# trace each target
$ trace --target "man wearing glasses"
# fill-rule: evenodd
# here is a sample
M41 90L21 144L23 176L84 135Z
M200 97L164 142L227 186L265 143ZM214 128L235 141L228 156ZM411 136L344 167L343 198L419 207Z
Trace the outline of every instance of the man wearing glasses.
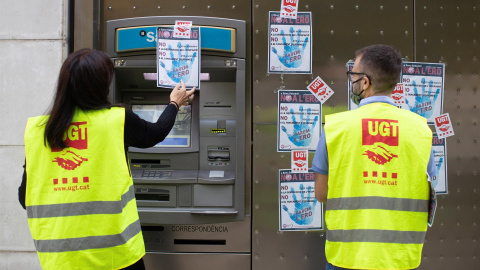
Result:
M435 168L431 152L432 134L425 118L406 110L397 108L390 96L399 79L402 61L400 52L391 46L381 45L372 45L356 51L356 58L352 71L347 72L352 85L350 96L353 102L359 105L359 109L326 116L324 131L321 136L312 165L315 175L315 195L318 201L326 203L325 221L328 229L325 250L327 261L327 270L342 269L414 269L420 265L421 254L427 228L429 201L431 187L426 177L435 175Z

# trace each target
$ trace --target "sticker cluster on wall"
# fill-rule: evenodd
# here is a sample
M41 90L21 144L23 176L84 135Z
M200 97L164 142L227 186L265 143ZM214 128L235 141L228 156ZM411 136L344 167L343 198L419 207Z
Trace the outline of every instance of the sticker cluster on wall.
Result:
M287 231L297 230L323 230L323 205L317 202L314 195L314 183L315 173L308 168L308 153L315 151L320 137L321 129L322 105L334 92L319 76L306 89L284 90L278 90L277 145L277 152L291 152L291 169L279 169L279 229ZM269 11L269 33L268 74L312 74L312 12L298 12L298 0L282 0L280 12Z

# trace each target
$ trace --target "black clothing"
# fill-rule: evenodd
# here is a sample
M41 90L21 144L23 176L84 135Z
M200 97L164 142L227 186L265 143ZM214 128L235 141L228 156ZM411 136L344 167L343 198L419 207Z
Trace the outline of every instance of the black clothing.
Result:
M145 270L145 267L143 258L141 259L134 264L129 266L125 268L120 269L123 270Z
M130 109L125 109L124 141L125 148L125 152L127 152L129 146L141 148L146 148L151 147L164 140L174 125L177 113L177 107L173 104L169 104L159 118L155 124L142 119ZM25 203L26 185L26 169L24 164L24 172L22 178L22 182L18 190L18 195L19 201L23 208L26 209Z

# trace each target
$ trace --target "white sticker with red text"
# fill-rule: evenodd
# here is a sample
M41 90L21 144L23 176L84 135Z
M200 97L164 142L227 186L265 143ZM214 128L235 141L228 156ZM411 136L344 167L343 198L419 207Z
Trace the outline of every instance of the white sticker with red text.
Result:
M316 98L323 104L328 98L332 96L334 92L333 91L319 76L317 76L314 81L311 82L307 87L308 90L313 93Z
M405 95L403 85L402 83L397 83L393 91L391 96L394 101L394 104L397 106L402 107L405 103Z
M280 12L280 16L281 18L285 18L296 19L297 17L298 4L298 0L282 0L282 3Z
M292 150L291 153L291 170L292 172L303 173L307 173L308 171L308 150Z
M448 113L439 116L435 118L435 126L438 137L439 138L444 138L449 137L454 135L453 126Z
M173 37L176 38L190 38L191 34L192 21L178 21L178 19L175 23Z

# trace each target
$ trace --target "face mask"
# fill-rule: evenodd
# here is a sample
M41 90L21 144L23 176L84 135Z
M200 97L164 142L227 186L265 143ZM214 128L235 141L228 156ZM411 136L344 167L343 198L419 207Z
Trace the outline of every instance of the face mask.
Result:
M354 93L354 84L358 82L364 78L361 78L351 83L351 89L350 98L354 104L359 105L360 101L364 98L361 96L364 91L363 89L358 95Z

